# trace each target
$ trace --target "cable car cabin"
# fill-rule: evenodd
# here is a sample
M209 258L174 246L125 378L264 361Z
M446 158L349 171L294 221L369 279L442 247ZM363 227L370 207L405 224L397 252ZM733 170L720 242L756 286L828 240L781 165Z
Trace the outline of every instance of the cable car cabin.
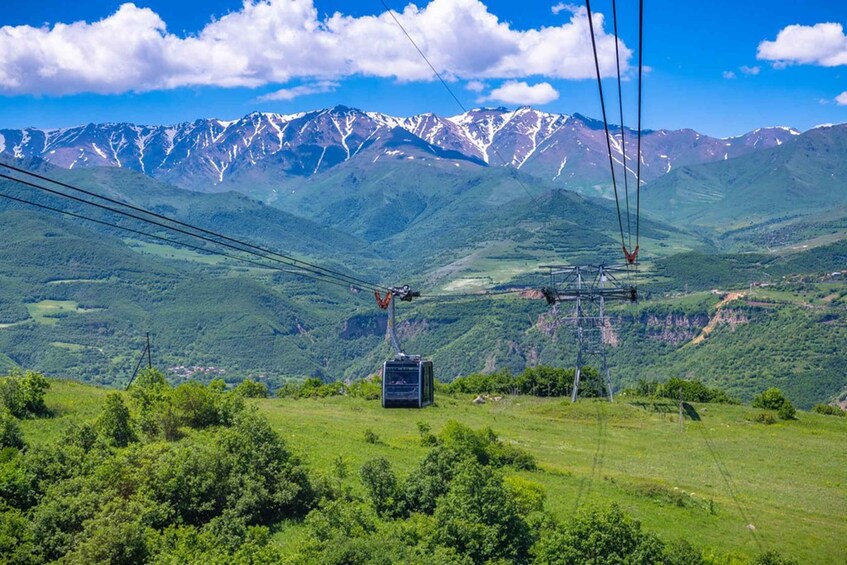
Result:
M383 408L421 408L432 404L434 389L432 362L418 357L398 357L383 364L382 404Z

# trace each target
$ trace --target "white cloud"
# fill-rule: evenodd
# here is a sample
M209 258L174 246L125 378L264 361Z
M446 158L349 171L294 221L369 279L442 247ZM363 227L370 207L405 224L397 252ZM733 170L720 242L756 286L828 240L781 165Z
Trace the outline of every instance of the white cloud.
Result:
M391 78L402 81L433 80L432 72L387 12L372 16L355 17L337 13L320 20L313 0L244 0L241 10L211 22L196 34L184 35L170 34L164 21L155 11L126 2L113 14L97 22L58 23L50 27L0 26L0 94L37 94L60 95L82 92L110 94L132 91L149 91L189 86L256 87L268 84L283 84L292 80L336 80L353 75ZM396 15L437 69L451 79L516 79L537 75L560 79L583 79L595 76L585 9L575 9L568 21L558 26L518 31L489 11L481 0L432 0L421 9L411 3ZM602 75L615 76L615 38L604 31L604 15L595 12L594 19ZM632 52L621 42L622 70L628 70Z
M573 4L568 4L560 2L551 7L551 10L554 15L558 15L560 12L565 11L572 13L576 13L582 8Z
M781 30L774 41L763 41L758 45L757 59L771 61L780 69L788 64L813 64L827 67L847 65L847 37L844 33L842 25L838 23L820 23L813 26L797 25L789 25Z
M531 105L538 105L545 104L558 99L559 93L548 82L542 82L534 85L530 85L522 81L507 81L499 87L493 90L487 95L482 97L477 100L479 102L486 102L490 101L503 102L508 104Z
M319 93L333 92L340 86L338 82L332 81L319 81L288 88L284 88L268 94L258 97L258 102L277 101L289 101L301 96Z
M754 75L754 76L759 74L761 70L761 66L750 66L745 65L738 68L743 74L748 75Z
M835 99L836 104L840 106L847 106L847 91L845 91L838 95Z
M486 86L484 82L476 80L472 80L467 83L465 87L468 91L475 92L479 93L485 90Z
M737 78L735 72L731 71L724 71L722 76L724 77L722 78L729 80Z

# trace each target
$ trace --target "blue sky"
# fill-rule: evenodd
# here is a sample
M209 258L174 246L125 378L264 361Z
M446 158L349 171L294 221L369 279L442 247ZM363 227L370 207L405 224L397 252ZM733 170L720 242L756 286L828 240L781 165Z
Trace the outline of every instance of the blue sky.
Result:
M170 123L203 117L236 118L254 110L288 113L341 104L399 115L432 112L448 116L460 111L454 100L429 74L400 30L365 18L385 12L380 0L351 2L313 0L320 23L337 11L348 17L344 30L327 39L342 41L323 59L320 44L275 45L272 38L286 35L269 25L267 42L260 39L254 23L271 19L256 10L253 17L231 22L235 47L217 54L183 39L197 36L213 20L246 10L238 0L139 0L108 33L92 35L84 23L60 35L52 32L55 23L95 22L115 15L122 2L100 0L72 3L54 0L31 3L11 3L3 10L0 54L11 45L18 51L0 65L0 127L61 127L90 122ZM847 89L847 38L842 47L838 30L812 26L829 22L847 26L847 2L762 0L697 2L646 0L644 59L650 70L644 81L645 128L690 128L712 135L729 136L767 125L789 125L804 130L821 123L847 121L847 93L841 106L835 99ZM518 2L503 0L454 0L462 9L454 13L488 17L493 40L467 23L452 27L451 0L436 0L428 17L404 19L439 68L455 76L451 86L466 106L499 105L498 92L513 106L524 98L543 110L599 116L596 81L583 73L580 61L560 63L576 56L567 44L572 10L552 11L555 1ZM527 48L524 60L544 59L523 71L522 64L503 65L493 59L531 40L532 32L562 26L563 34ZM619 0L622 42L633 52L628 64L634 65L637 46L635 0ZM760 42L775 40L784 27L805 26L772 47L778 58L756 58ZM151 38L137 19L155 27L157 18L166 25L170 39ZM126 55L124 36L122 25L138 31L139 48ZM629 124L633 124L634 80L624 84ZM609 15L610 0L593 0L593 11ZM82 62L72 60L76 41L90 60ZM603 27L606 48L612 45L610 16ZM308 9L310 1L272 0ZM510 95L499 89L510 81L518 85ZM402 11L407 3L385 0L394 10ZM272 17L295 18L280 8ZM381 69L381 53L394 58ZM608 94L613 93L613 80L605 80ZM417 7L429 10L429 2L420 0ZM19 25L44 29L30 33ZM309 93L291 98L296 88ZM8 37L25 32L24 39Z

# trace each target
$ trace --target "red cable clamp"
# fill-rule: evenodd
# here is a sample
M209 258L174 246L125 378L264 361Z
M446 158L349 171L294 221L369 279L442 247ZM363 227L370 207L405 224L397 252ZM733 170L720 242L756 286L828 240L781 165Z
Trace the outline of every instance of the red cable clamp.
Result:
M374 294L377 304L380 309L387 309L394 295L389 291L387 292L385 297L382 298L379 291L375 289Z
M637 245L632 253L629 253L626 247L622 245L622 249L628 263L631 264L635 263L639 250L639 246Z

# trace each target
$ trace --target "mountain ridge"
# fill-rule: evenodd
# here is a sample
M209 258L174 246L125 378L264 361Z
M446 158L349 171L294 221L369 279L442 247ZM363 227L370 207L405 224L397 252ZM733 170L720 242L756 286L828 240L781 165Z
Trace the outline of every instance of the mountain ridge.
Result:
M18 159L38 158L65 169L99 166L129 168L175 185L196 190L219 191L226 185L241 191L261 167L271 184L283 184L286 179L315 176L349 160L361 158L364 150L378 145L398 127L435 149L433 160L471 160L482 166L511 166L564 188L585 191L600 190L610 182L608 155L600 122L577 113L572 115L544 112L525 106L511 110L503 107L474 109L448 118L429 113L400 117L341 106L291 114L252 112L236 120L200 119L169 125L142 125L120 122L51 129L0 129L0 155ZM731 138L718 139L690 130L643 130L642 181L651 181L678 167L726 159L779 145L799 135L799 131L784 127L762 128ZM618 166L623 167L621 136L626 138L627 156L635 154L636 132L612 125L612 149Z

